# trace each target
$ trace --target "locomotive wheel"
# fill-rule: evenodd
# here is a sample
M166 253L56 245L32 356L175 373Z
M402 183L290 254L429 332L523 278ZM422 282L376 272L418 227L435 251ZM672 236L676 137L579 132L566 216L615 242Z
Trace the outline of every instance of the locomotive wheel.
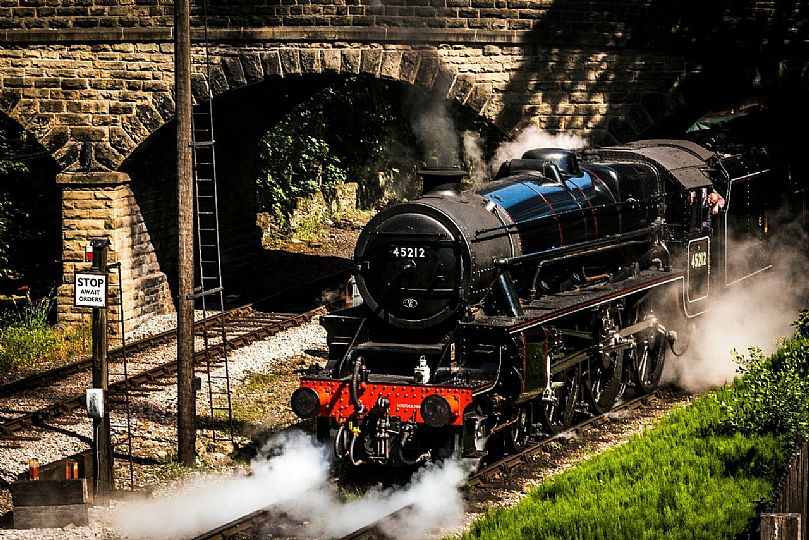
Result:
M637 387L639 393L649 393L654 391L659 383L665 362L667 340L660 334L653 329L649 329L635 336L636 344L631 351L631 367L633 380ZM633 325L651 316L652 312L643 300L634 309L632 320ZM679 332L687 337L691 335L691 331Z
M592 412L597 415L603 414L613 407L622 389L623 354L611 354L607 362L600 356L592 356L587 363L587 368L582 381L584 396Z
M555 434L565 430L571 425L575 411L575 406L578 400L580 384L580 366L574 366L561 373L554 375L553 387L554 401L539 401L535 408L540 421L543 427L548 433Z
M646 393L653 392L658 386L662 373L665 362L666 348L665 339L656 332L650 331L638 336L633 358L633 372L636 384L641 392Z
M508 428L505 442L506 448L509 452L518 453L522 451L527 445L531 434L531 430L533 419L531 404L524 404L517 409L514 421Z

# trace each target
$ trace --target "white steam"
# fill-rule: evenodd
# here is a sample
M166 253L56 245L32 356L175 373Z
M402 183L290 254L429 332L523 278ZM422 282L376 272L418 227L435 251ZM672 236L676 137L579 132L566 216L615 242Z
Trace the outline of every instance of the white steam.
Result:
M806 249L806 231L794 231L781 237L789 238L789 245L781 242L779 246L766 244L775 268L771 270L744 280L712 297L710 311L695 319L689 333L687 350L682 357L674 357L669 350L662 382L673 382L689 391L697 392L729 382L738 375L738 364L734 362L731 353L733 349L745 354L749 347L758 347L768 355L778 347L781 337L791 335L793 330L790 326L801 308L805 308L809 286L805 277L809 271ZM738 260L756 259L762 250L762 243L750 241L736 246Z
M189 482L177 490L159 498L122 504L110 512L109 521L116 531L134 539L171 538L188 538L269 506L307 524L306 535L323 537L344 535L373 522L406 505L413 505L407 515L395 523L390 523L386 531L391 537L403 540L422 537L429 531L456 525L463 517L463 502L459 488L465 483L467 472L455 461L430 466L418 472L407 487L396 489L373 489L359 499L347 502L341 501L334 487L328 482L329 451L299 431L273 438L252 463L249 474L208 476Z
M439 99L424 99L423 95L417 94L413 91L405 100L404 106L411 123L413 132L416 136L421 146L423 159L430 166L451 167L459 165L459 141L454 121L450 113L448 101Z
M573 150L583 148L586 144L586 140L577 135L553 134L546 132L534 126L529 126L519 133L514 140L505 142L498 147L490 164L491 171L496 172L502 162L512 159L519 159L525 151L538 148L561 148Z
M307 533L322 537L343 536L406 506L412 507L399 519L383 524L384 532L392 538L403 540L422 538L428 532L454 526L460 523L464 510L460 489L466 481L467 471L456 461L448 461L441 464L432 464L418 472L405 489L372 489L359 500L344 502L338 500L334 491L323 487L290 505L285 505L285 511L291 516L308 521Z
M463 153L466 159L466 165L470 174L470 178L475 186L480 185L489 179L489 167L486 163L483 154L483 139L479 133L472 131L463 131L462 138Z
M492 178L503 162L513 159L520 159L525 151L540 148L561 148L574 150L583 148L587 143L581 136L561 134L551 134L533 126L529 126L518 134L513 140L503 142L497 148L491 161L487 164L484 158L483 141L478 132L466 131L462 133L463 154L470 170L470 176L474 185L480 185Z

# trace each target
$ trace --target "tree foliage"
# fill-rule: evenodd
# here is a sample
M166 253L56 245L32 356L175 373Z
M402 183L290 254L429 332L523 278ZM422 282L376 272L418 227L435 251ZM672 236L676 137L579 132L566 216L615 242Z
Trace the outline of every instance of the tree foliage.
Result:
M384 181L402 186L402 196L415 196L418 183L415 174L425 141L425 129L413 125L413 103L434 103L429 98L397 82L354 77L341 80L305 100L271 128L261 141L261 171L257 184L257 196L261 210L274 212L277 217L288 218L294 204L294 198L320 191L328 198L330 189L344 181L358 182L360 202L367 207L375 205L384 197ZM446 115L451 116L457 130L465 129L486 130L482 121L466 118L445 103ZM430 132L432 140L448 140L459 133Z
M24 179L30 172L26 164L17 158L18 151L10 141L8 131L0 126L0 277L7 277L10 272L10 253L13 243L18 239L25 236L24 225L30 216L24 207L15 203L13 194L9 192L7 186L13 183L18 179Z
M21 127L6 119L0 118L0 281L17 280L24 275L29 279L28 283L36 286L40 295L53 287L55 251L59 249L59 205L58 190L52 178L58 167L46 151L35 142L29 139Z

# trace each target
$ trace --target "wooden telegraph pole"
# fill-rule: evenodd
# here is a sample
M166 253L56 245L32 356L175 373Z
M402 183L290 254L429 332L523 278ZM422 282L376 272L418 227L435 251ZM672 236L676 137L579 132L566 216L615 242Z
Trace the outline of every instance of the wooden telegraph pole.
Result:
M192 330L193 322L193 207L192 122L191 71L190 0L175 0L175 76L177 131L178 272L177 331L178 416L177 421L179 461L186 466L193 466L195 462L196 414L194 389L193 338Z
M92 448L95 459L93 463L94 495L97 504L104 504L110 492L114 490L113 457L110 430L109 408L103 405L101 414L93 417L93 441ZM93 388L102 390L102 403L106 403L108 385L107 340L107 305L103 307L94 307L92 318L92 355L93 359L92 382ZM91 241L93 257L91 270L97 275L103 276L106 284L107 276L107 251L110 242L106 239L97 239ZM106 290L104 296L106 305Z

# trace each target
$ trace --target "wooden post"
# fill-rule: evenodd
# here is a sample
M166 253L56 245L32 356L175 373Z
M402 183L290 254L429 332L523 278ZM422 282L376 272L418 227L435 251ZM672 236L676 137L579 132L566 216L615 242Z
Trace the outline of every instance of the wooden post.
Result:
M196 416L193 382L194 377L192 328L193 324L193 240L193 166L191 150L192 108L190 69L190 0L176 0L174 4L175 14L175 80L177 127L178 274L177 327L177 351L178 411L177 424L179 461L186 466L193 466L195 462Z
M114 490L113 457L110 430L109 409L107 395L108 386L107 337L107 307L93 308L92 325L92 345L93 367L92 380L93 388L99 388L103 390L104 402L104 413L102 418L93 418L94 435L93 439L94 461L94 495L97 504L104 504L109 493ZM109 243L108 239L97 239L92 241L93 251L92 270L107 274L107 254Z
M765 513L761 515L761 540L801 540L801 515L798 513Z

